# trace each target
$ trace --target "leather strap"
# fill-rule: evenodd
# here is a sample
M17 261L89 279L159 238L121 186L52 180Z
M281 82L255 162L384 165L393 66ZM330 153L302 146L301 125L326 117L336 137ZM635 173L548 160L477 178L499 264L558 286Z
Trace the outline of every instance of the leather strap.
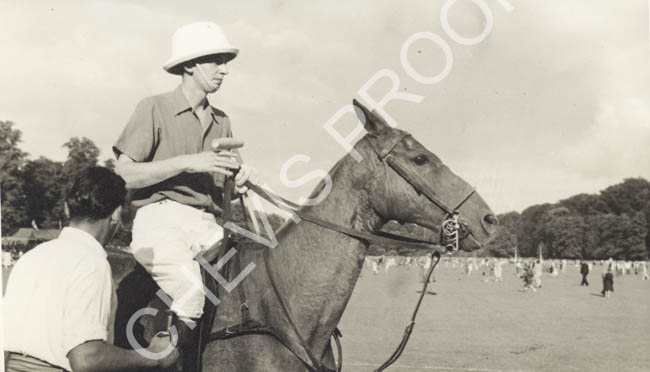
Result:
M280 292L275 281L274 275L269 263L269 256L270 248L266 247L264 250L264 260L265 266L269 280L269 282L274 292L283 312L289 323L301 346L308 356L312 365L307 367L311 371L312 366L319 370L320 368L320 361L314 356L305 340L299 330L288 306L284 300L283 296ZM304 360L301 358L302 362L307 365Z
M380 372L387 368L399 358L403 352L414 328L416 317L425 294L433 271L440 260L440 253L436 251L431 256L432 260L435 259L427 274L417 303L410 320L405 329L403 337L396 349L393 353L381 366L374 370L374 372Z
M299 210L300 206L292 202L256 185L249 184L248 187L266 200L274 204L279 201L291 208L293 213L307 221L327 229L339 232L346 235L359 239L366 242L384 245L405 247L417 249L430 249L439 245L435 242L422 240L383 232L379 232L375 234L356 230L327 221L303 212Z

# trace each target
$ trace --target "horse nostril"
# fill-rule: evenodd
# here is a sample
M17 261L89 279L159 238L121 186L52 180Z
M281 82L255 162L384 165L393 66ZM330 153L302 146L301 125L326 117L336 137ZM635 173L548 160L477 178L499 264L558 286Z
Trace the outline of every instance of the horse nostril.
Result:
M487 224L496 226L497 224L498 226L498 221L497 217L491 214L488 214L484 216L484 220Z

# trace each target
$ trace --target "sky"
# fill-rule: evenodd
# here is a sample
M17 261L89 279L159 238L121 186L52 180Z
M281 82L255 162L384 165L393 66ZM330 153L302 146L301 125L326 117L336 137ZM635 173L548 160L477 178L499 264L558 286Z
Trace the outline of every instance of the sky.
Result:
M416 0L407 2L382 0L324 1L233 1L195 0L190 3L167 0L133 1L86 0L82 2L6 0L0 3L2 57L0 61L0 120L12 120L23 133L21 148L36 158L66 159L62 145L71 137L88 137L100 147L102 160L112 157L111 148L137 104L143 97L173 90L180 80L160 67L169 58L172 32L182 25L197 21L214 21L221 26L231 42L240 48L240 55L228 65L229 73L220 90L209 99L230 116L235 136L245 141L243 158L258 169L262 178L273 190L294 200L308 196L316 180L298 187L284 185L280 176L283 164L296 155L306 155L311 161L294 163L287 174L292 181L316 169L328 170L346 152L326 131L323 125L354 98L360 98L359 90L376 74L388 69L399 79L399 92L421 95L421 103L392 99L383 108L400 128L408 131L463 178L475 187L495 212L520 211L533 204L556 201L580 193L595 193L628 177L650 177L650 81L648 1L574 0L510 1L510 12L501 5L509 1L484 0L491 18L470 0L459 0L447 8L444 1ZM426 39L415 41L405 53L412 69L422 76L434 76L450 66L449 72L437 83L426 84L413 78L399 57L404 43L420 31L438 35L449 48L450 61L438 45ZM457 34L469 39L490 31L474 45L463 45L443 27L442 10L448 8L446 20ZM377 102L391 90L392 82L382 77L367 90ZM344 136L354 128L357 119L347 114L335 126Z

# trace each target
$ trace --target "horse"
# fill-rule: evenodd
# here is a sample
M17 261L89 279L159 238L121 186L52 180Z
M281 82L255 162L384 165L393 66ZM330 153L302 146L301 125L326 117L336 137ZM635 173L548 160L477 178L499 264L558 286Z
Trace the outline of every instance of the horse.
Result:
M330 343L330 337L340 321L362 269L368 245L364 240L302 220L298 224L290 220L276 233L277 247L267 248L251 241L243 241L236 247L242 268L253 262L256 266L239 285L243 287L251 317L277 331L284 342L268 335L254 334L213 341L206 345L202 358L203 370L207 372L238 371L306 371L310 353L320 359L323 366L333 370L335 360ZM482 197L466 182L455 174L436 156L405 131L392 127L380 116L355 100L352 104L367 133L352 147L363 157L360 161L349 153L337 162L329 172L331 179L329 194L318 204L301 206L300 212L362 232L377 234L388 221L414 224L437 231L451 212L458 214L459 248L468 251L478 249L495 237L498 221ZM146 307L156 289L152 280L131 279L135 265L130 254L109 254L119 298L127 298L137 306ZM239 290L220 294L213 331L241 318ZM313 199L326 189L326 182L321 181L311 195ZM154 331L139 329L143 344ZM282 310L279 296L294 318L290 321ZM129 317L132 310L126 312L118 307L117 318ZM274 277L274 291L269 284L269 273ZM146 328L154 325L141 324L136 326Z

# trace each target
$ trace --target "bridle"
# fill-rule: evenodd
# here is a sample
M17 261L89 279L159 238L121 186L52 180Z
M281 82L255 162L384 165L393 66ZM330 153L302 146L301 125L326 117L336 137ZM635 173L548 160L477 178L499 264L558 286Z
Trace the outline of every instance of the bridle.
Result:
M393 149L406 138L411 137L409 133L401 131L400 135L395 137L386 148L377 148L372 141L370 144L379 157L382 163L386 164L398 174L403 179L413 187L418 194L422 194L430 201L445 213L445 217L441 225L440 232L440 244L449 252L453 252L458 251L459 246L461 227L465 227L460 223L460 214L459 210L475 193L474 187L463 200L453 208L449 208L430 188L426 186L426 181L418 175L408 171L408 168L398 159L393 156Z
M402 340L393 354L376 372L380 372L396 361L401 355L407 343L415 324L415 319L433 271L440 259L440 253L435 249L438 244L434 242L416 239L382 232L375 234L357 230L324 220L301 211L301 206L294 203L254 184L247 183L248 188L276 206L280 201L300 218L329 230L335 231L365 242L383 245L406 247L421 249L425 248L434 249L431 257L432 261L418 301L410 321L406 327ZM313 353L300 332L289 308L276 284L273 268L269 263L270 247L264 247L264 262L270 284L286 318L290 325L302 350L308 357L308 361L291 347L291 343L279 335L277 331L250 318L242 282L239 289L243 321L240 325L223 329L210 335L209 341L232 338L243 334L266 334L275 338L297 357L310 372L329 371ZM460 219L459 208L475 194L474 189L459 203L453 208L449 208L433 191L426 186L426 182L418 174L412 174L399 158L395 158L392 154L395 147L411 134L399 130L400 135L395 137L386 148L379 148L371 141L371 146L379 157L382 163L387 165L419 193L423 195L446 214L440 229L440 244L450 253L458 250L463 225ZM338 356L336 372L342 370L342 353L339 338L341 334L336 327L331 334L336 343ZM209 261L217 257L213 246L202 256ZM223 190L232 188L232 176L225 181L231 184ZM240 262L236 261L238 267Z

